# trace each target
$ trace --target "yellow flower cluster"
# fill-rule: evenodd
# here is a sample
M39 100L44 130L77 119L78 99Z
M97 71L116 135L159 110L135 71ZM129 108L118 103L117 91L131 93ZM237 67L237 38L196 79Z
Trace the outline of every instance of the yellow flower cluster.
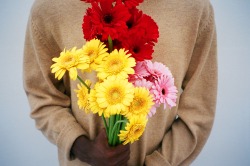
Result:
M128 74L134 74L134 69L136 62L134 58L125 49L113 50L110 54L104 43L97 39L93 39L85 44L80 50L75 47L69 50L64 50L60 55L60 57L51 59L55 62L51 67L53 73L55 73L55 78L60 80L66 72L69 72L69 76L73 81L77 78L82 82L78 85L78 89L75 91L77 95L79 108L84 110L88 113L90 111L106 118L118 114L124 116L128 121L125 127L125 130L120 131L119 137L123 144L132 143L140 137L145 129L147 121L147 115L153 105L154 105L152 97L147 89L142 87L134 87L133 84L128 81ZM91 84L89 80L83 81L78 75L78 69L83 72L87 71L88 72L95 70L99 79L99 82L95 84L93 88L90 91L90 86Z

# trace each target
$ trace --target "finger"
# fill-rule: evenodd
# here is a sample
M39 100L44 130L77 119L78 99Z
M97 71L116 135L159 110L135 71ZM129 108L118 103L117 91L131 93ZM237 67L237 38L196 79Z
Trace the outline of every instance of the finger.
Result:
M125 145L121 145L123 144L116 146L114 150L115 150L117 154L119 154L127 152L127 151L130 152L130 145L129 144Z
M114 158L117 163L117 165L121 166L119 165L127 163L130 158L130 150L127 151L123 152L125 153L118 154L116 153L114 157L113 155L113 160Z
M108 141L107 138L106 132L103 128L98 134L95 140L95 142L98 142L103 144L107 144Z
M99 137L103 138L107 138L106 131L105 129L101 129L101 130L98 134L97 139Z

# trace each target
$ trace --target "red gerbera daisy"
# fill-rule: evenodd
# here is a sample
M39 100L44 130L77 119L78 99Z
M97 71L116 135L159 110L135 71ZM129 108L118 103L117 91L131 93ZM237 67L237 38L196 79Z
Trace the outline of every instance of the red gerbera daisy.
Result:
M101 0L80 0L88 3L96 2L99 2Z
M155 21L149 16L144 14L138 25L138 26L142 26L145 27L144 30L144 34L145 40L149 43L156 43L158 42L159 34L158 27Z
M142 11L141 11L136 8L133 8L129 10L129 11L131 15L130 19L127 21L128 30L129 29L133 29L138 24L140 19L141 19L143 14Z
M90 40L96 37L94 36L97 36L97 33L96 35L93 29L94 28L91 20L92 9L90 8L89 7L86 11L86 15L83 18L83 22L82 26L84 37L88 42Z
M103 41L107 40L108 36L110 35L113 40L117 39L122 35L127 32L127 28L126 23L130 17L130 14L128 10L123 4L118 4L120 3L113 4L113 0L100 0L100 2L99 3L93 2L92 4L92 8L88 9L86 14L84 17L83 27L84 39L89 40L97 37Z
M152 45L146 43L142 38L138 38L135 36L130 36L130 37L123 41L122 42L123 47L129 51L136 60L136 61L151 60L152 58L152 53L154 52L153 47Z
M153 44L156 43L159 36L158 26L157 25L153 19L149 16L145 14L141 13L143 12L135 8L134 8L130 10L131 16L131 18L127 21L127 25L129 30L129 36L133 36L135 35L138 37L145 38L142 40L144 40L149 44L155 45Z
M126 7L127 6L130 10L130 8L133 8L139 5L139 3L142 3L144 1L142 0L117 0L117 2L124 3Z

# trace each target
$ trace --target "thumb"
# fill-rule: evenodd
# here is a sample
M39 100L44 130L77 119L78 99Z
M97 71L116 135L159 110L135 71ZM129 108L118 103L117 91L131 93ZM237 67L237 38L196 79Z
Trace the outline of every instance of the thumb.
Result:
M96 145L98 145L100 147L105 147L105 149L109 147L108 144L108 140L107 136L106 131L107 130L103 129L98 133L98 135L95 140Z
M100 132L99 132L97 137L96 138L96 139L100 139L105 140L106 139L107 141L107 136L106 131L103 127L103 130L102 128Z

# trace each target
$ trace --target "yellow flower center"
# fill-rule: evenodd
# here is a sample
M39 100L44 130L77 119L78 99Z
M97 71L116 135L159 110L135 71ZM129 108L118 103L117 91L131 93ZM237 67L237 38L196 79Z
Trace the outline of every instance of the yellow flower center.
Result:
M106 96L108 103L113 104L121 103L123 95L123 94L120 88L117 88L115 87L108 92Z
M63 66L67 67L65 68L69 68L74 65L75 65L75 60L73 56L69 54L67 54L67 55L63 57L61 63L62 61Z
M142 127L143 129L143 125L139 124L136 124L132 126L128 135L128 137L131 137L136 138L140 136L141 134L142 129L141 131Z
M91 62L93 62L96 57L97 54L96 54L94 50L90 49L87 54L90 58Z
M142 98L135 98L134 105L134 107L143 107L145 102Z
M115 74L120 72L124 67L122 62L118 59L112 59L112 61L111 59L107 65L108 67L107 68L110 73L114 73Z
M137 98L139 97L135 98L133 102L132 103L132 107L131 111L135 113L136 114L141 114L139 113L146 111L144 110L145 104L145 100L142 98Z

